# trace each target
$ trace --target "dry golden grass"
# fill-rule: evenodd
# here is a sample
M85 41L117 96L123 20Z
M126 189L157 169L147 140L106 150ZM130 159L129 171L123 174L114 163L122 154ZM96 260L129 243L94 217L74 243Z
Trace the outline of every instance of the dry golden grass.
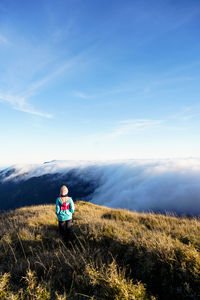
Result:
M71 247L67 247L58 234L56 217L54 205L45 205L21 208L14 211L2 213L0 217L0 299L176 299L200 299L200 221L197 217L191 219L160 215L139 213L122 210L115 210L84 202L76 202L73 226L73 235Z

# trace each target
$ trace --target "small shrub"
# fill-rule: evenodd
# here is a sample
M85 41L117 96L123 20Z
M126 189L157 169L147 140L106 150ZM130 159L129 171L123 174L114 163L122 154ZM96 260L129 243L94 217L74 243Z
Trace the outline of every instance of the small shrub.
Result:
M100 267L97 267L91 264L86 266L86 273L90 281L90 284L93 286L95 294L96 294L103 299L122 299L126 300L141 299L149 299L146 292L144 285L140 283L133 284L132 280L126 278L125 271L121 271L117 266L115 261L108 265L104 265Z
M117 210L111 210L111 211L107 213L102 215L102 218L107 219L119 221L125 221L130 222L134 220L134 215L128 212L129 211Z
M39 283L37 283L37 277L35 273L29 269L28 269L25 277L24 278L26 282L27 288L26 287L25 294L27 299L44 300L49 300L50 298L50 292L49 292L47 287L46 284L45 285L43 281L43 285Z
M8 299L10 295L9 286L9 282L10 274L8 273L4 273L6 274L0 275L0 299Z

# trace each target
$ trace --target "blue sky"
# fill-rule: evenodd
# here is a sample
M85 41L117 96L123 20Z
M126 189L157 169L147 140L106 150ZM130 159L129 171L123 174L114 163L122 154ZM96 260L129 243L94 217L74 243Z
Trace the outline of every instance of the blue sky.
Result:
M171 1L145 0L66 0L20 1L0 0L0 7L0 166L16 163L33 163L56 159L105 159L191 157L200 157L200 0L175 0Z

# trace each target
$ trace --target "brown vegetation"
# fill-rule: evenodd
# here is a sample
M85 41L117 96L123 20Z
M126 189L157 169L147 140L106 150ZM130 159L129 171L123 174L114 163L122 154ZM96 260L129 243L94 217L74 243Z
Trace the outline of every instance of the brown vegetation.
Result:
M200 299L200 221L197 217L191 219L151 214L144 214L122 210L116 210L83 202L76 202L73 226L73 238L69 248L58 235L55 205L47 205L27 207L0 214L0 299L176 299Z

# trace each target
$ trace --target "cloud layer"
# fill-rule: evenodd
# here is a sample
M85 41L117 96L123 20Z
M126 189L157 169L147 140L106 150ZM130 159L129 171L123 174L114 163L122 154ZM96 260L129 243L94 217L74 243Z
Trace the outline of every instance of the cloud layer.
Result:
M174 212L180 214L187 214L200 215L200 159L178 159L176 160L135 160L117 161L95 162L73 161L53 161L42 165L14 166L16 171L10 175L7 179L12 180L17 178L18 180L23 178L25 180L34 176L40 176L45 174L66 173L73 170L78 178L86 178L92 182L96 182L98 187L96 188L91 196L91 202L102 205L115 208L124 208L139 211Z

